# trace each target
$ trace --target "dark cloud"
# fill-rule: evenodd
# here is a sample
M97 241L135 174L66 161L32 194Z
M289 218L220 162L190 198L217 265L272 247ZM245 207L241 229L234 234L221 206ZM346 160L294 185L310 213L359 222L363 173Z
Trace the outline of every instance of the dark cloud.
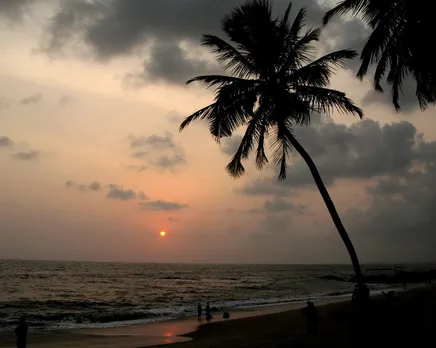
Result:
M12 147L14 145L14 141L8 137L6 136L0 136L0 148Z
M97 181L94 181L89 184L77 184L73 181L72 180L68 180L65 184L65 187L68 188L76 188L81 191L87 191L100 192L102 189L102 184Z
M89 185L89 189L93 191L96 191L97 192L101 190L101 184L98 182L95 181L93 182Z
M181 145L175 142L174 137L170 132L165 132L164 136L157 135L145 136L139 136L131 135L127 138L132 152L132 157L143 162L144 163L131 166L129 167L139 172L144 171L151 167L160 170L166 170L173 171L177 168L187 163L187 161L184 149Z
M276 183L274 179L270 177L265 177L261 179L257 179L246 184L244 188L240 190L243 194L257 196L257 195L262 196L286 196L288 193L283 183L281 182Z
M80 191L85 192L87 191L92 192L98 192L107 191L106 198L114 200L124 201L128 201L137 199L141 201L145 201L148 200L148 196L144 192L140 191L135 191L130 189L126 189L121 185L117 185L111 184L106 186L96 180L88 184L78 184L71 180L70 180L65 183L65 188L75 188Z
M27 8L27 6L35 2L35 0L0 0L0 17L12 21L21 20Z
M434 230L436 223L436 217L434 213L436 209L436 188L434 184L436 180L436 151L433 151L433 158L426 161L420 161L415 164L416 168L411 167L393 175L388 175L377 179L376 184L368 186L367 191L371 198L371 203L368 208L351 209L346 216L345 220L356 239L365 245L371 245L371 255L375 258L391 261L396 260L428 262L434 261L434 251L436 247L436 237ZM432 142L432 148L436 150L436 143ZM365 249L368 256L369 251Z
M140 85L145 80L164 80L177 83L183 82L193 74L203 74L216 69L197 54L192 54L191 50L192 43L197 47L202 34L209 33L221 35L220 24L221 18L235 7L241 4L242 0L190 0L182 1L162 0L158 1L110 0L103 2L92 2L80 0L62 2L61 8L51 20L42 48L51 55L59 55L73 42L83 42L93 53L97 59L104 61L125 55L145 55L144 51L149 52L140 72L128 76L129 83ZM294 3L293 16L302 5L308 9L307 20L309 25L319 25L325 9L314 0L296 0ZM354 21L347 32L332 27L325 29L338 37L332 38L332 45L348 44L352 44L356 35L360 35L362 29L358 28L358 21ZM283 12L289 0L276 0L274 3L275 11ZM352 37L348 40L342 39L345 32Z
M170 202L159 200L155 201L145 202L141 202L140 205L141 209L145 210L160 211L176 211L188 208L188 204L183 204L176 202Z
M203 74L215 73L219 70L217 66L204 60L197 58L190 58L187 51L181 47L179 43L174 42L169 44L161 43L153 45L151 56L143 64L141 72L134 74L128 74L126 77L126 82L128 86L137 87L141 87L149 81L166 81L171 83L184 84L190 78L200 72Z
M419 104L416 95L416 84L414 80L410 77L406 77L402 87L402 95L400 98L401 113L402 112L408 113L419 109ZM377 104L386 106L389 108L394 109L392 98L391 90L389 86L385 83L381 84L385 92L379 92L373 89L367 92L364 96L362 100L363 106L368 106L372 104Z
M186 158L184 151L179 151L181 152L175 153L172 155L166 155L160 156L150 162L156 167L161 169L170 170L174 169L174 168L187 163Z
M417 131L414 125L408 122L399 122L381 126L378 122L368 119L349 126L331 123L314 127L304 127L296 130L297 137L312 157L317 165L325 184L329 185L333 184L335 180L343 178L366 179L390 173L396 173L410 167L419 154L416 148ZM283 195L286 188L292 188L315 187L312 176L307 168L306 164L295 154L288 172L288 177L282 184L269 177L252 182L243 189L244 194L255 195Z
M22 105L30 105L39 103L42 99L43 98L42 94L33 94L35 95L31 95L20 100L19 103Z
M40 153L37 151L30 151L28 152L18 152L13 155L13 157L19 160L26 161L31 161L36 160L40 157Z
M128 201L133 200L137 198L137 196L136 192L130 189L124 190L123 186L110 184L108 187L108 192L106 196L109 199L125 201Z
M147 136L140 136L130 135L128 138L131 148L145 147L149 146L151 147L163 149L174 148L176 147L172 134L166 131L164 136L155 135Z
M324 46L324 53L331 51L348 48L353 49L360 53L372 31L367 26L363 25L361 19L354 17L348 20L339 20L331 21L323 31L321 42ZM419 104L416 97L416 84L413 78L406 76L403 82L402 90L403 94L400 100L400 104L403 112L409 112L419 108ZM385 92L383 93L378 92L374 89L370 89L363 97L363 105L378 104L382 104L390 108L394 109L392 98L391 89L385 81L382 85ZM360 67L361 63L361 59L355 59L347 62L346 66L352 70L356 75ZM367 76L370 80L374 76L375 66L370 66Z
M68 188L74 187L76 185L72 180L68 180L65 184L65 187Z
M365 203L349 209L342 216L345 224L363 260L384 260L391 263L400 260L404 262L427 262L434 261L434 251L436 247L436 236L434 232L436 203L436 141L427 141L410 122L399 122L385 125L369 120L347 127L342 125L328 124L309 131L304 135L300 132L299 137L301 141L311 152L325 181L330 184L337 183L336 189L341 190L340 179L357 179L360 186L366 187L367 199ZM273 230L278 231L286 227L286 221L281 220L285 214L271 212L283 210L289 202L283 201L283 195L289 195L289 189L316 188L308 169L303 176L304 163L296 160L291 168L288 180L279 184L274 176L252 183L244 189L244 193L274 196L274 200L268 200L264 205L270 209L261 231Z
M307 208L303 205L296 205L293 203L280 198L276 198L273 200L266 200L264 204L264 210L268 213L274 213L291 212L302 214L305 210Z
M332 21L323 29L320 41L323 48L323 53L326 54L330 52L345 49L353 49L360 53L367 39L371 33L368 27L365 26L359 18L352 18L348 20L338 20ZM356 59L347 61L345 66L356 74L360 66L360 59L356 58Z

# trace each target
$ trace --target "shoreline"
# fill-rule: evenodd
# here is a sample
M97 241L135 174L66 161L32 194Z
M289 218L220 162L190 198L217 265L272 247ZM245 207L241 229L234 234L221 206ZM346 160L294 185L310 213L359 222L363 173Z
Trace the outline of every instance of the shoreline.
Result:
M279 308L287 308L284 310L290 310L296 307L298 308L308 300L317 303L341 302L343 298L351 298L352 294L351 290L347 292L315 293L305 296L291 297L291 299L281 298L277 298L263 300L259 299L259 304L247 303L246 305L228 306L212 303L214 320L225 311L240 317L239 312L246 316L250 313L255 312L259 312L261 316L264 311L270 312L283 311ZM161 323L187 320L195 318L194 314L182 315L174 315L138 319L103 322L92 322L74 323L60 321L56 324L51 326L29 326L29 332L60 332L99 331L103 331L115 329L120 329L137 326L150 325ZM371 295L381 294L382 291L387 291L394 290L398 292L404 290L399 286L390 286L386 284L384 288L371 289ZM9 326L0 328L0 336L6 331L12 331L14 327ZM420 284L409 286L409 288L420 286ZM191 312L196 312L196 305L194 309Z
M131 348L160 346L165 344L192 343L205 332L213 331L217 327L225 327L230 324L232 326L248 320L264 321L266 317L282 315L286 316L297 317L302 321L300 309L306 306L306 301L300 301L282 304L268 305L230 311L231 319L222 319L222 312L212 313L214 318L209 323L204 320L200 322L195 318L191 317L151 323L131 325L117 328L57 330L43 332L29 333L29 345L38 348L63 348L69 347L86 348L90 347L105 348ZM315 301L316 306L322 309L331 305L337 305L350 301L351 296L347 294ZM13 334L0 336L0 346L11 348L15 346ZM372 294L377 297L378 291ZM413 287L408 290L413 291ZM397 288L396 292L400 292Z
M28 344L37 348L64 348L69 347L86 348L90 347L103 348L124 348L153 347L192 341L194 336L202 327L217 324L223 324L251 318L256 318L288 312L297 311L306 305L306 301L294 302L240 309L230 312L230 319L222 319L222 312L212 313L213 319L209 322L203 319L200 323L195 316L151 323L138 324L115 328L56 330L29 333ZM322 306L349 301L350 295L342 295L315 302L318 306ZM0 336L0 346L7 348L15 347L13 334L9 332Z
M319 332L314 336L307 336L304 315L297 309L284 312L268 314L226 322L217 322L199 326L197 330L184 336L193 339L186 342L173 344L171 348L189 348L218 347L233 348L250 347L266 347L270 348L285 347L323 347L327 346L344 347L365 347L372 346L376 342L389 347L394 346L404 346L406 341L408 346L422 346L427 343L429 339L434 339L434 334L436 319L436 285L418 285L396 293L393 299L389 300L381 294L375 294L364 313L357 316L364 321L356 322L349 300L317 305L320 321L318 328ZM149 347L144 345L136 348Z

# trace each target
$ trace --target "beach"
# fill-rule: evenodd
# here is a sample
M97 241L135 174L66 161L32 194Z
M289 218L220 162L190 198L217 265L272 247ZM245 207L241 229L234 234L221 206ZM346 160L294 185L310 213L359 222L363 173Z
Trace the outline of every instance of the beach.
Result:
M196 317L198 302L205 306L208 301L213 308L233 313L253 310L262 312L268 307L284 306L285 310L289 309L287 304L311 300L317 302L338 298L342 295L350 296L354 286L352 279L353 269L348 265L235 265L141 264L25 261L0 261L0 288L4 289L0 294L0 332L13 330L19 317L25 316L30 332L116 328ZM393 265L386 266L364 265L364 273L378 275L385 273L390 276L396 274L397 267ZM399 285L389 284L389 279L382 279L380 283L370 282L373 294ZM401 268L415 270L415 265L405 265Z
M193 317L152 323L140 324L115 328L92 329L76 330L55 330L40 332L33 332L29 334L29 343L33 347L45 347L50 348L61 347L84 347L127 348L148 347L167 344L186 342L193 340L190 335L196 332L200 326L205 325L209 326L215 323L226 323L249 318L253 318L296 310L304 307L305 302L296 302L271 306L263 306L256 308L249 308L232 312L230 320L224 320L219 312L213 314L213 320L209 323L205 320L200 321ZM0 337L0 346L10 347L14 347L13 342L14 338L12 333L4 334ZM349 296L339 296L318 302L324 305L348 300Z
M305 319L301 311L302 303L266 307L261 309L232 313L232 320L224 321L216 314L213 322L198 326L199 322L194 318L108 329L55 331L32 334L29 338L29 347L66 348L66 347L129 348L147 347L173 343L172 348L229 347L273 347L333 345L341 347L349 346L353 337L353 324L349 302L346 298L338 299L334 303L322 302L317 303L320 318L319 333L311 338L305 334ZM429 286L398 293L392 301L388 301L384 296L374 296L364 320L360 326L364 328L364 338L359 339L358 343L370 342L383 342L391 344L401 344L405 342L416 344L430 338L436 328L436 287ZM0 342L2 347L15 347L11 333L1 337Z

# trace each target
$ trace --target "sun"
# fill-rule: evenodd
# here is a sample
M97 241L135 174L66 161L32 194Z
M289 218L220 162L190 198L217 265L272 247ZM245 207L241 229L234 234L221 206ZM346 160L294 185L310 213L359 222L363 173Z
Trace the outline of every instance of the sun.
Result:
M165 231L161 231L160 234L161 237L165 237L166 236L166 232Z

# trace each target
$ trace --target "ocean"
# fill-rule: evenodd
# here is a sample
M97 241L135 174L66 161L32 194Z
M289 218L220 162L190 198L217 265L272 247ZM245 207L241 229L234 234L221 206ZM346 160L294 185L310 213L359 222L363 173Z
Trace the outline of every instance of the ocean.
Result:
M352 268L348 266L258 265L198 265L176 264L142 264L63 262L21 261L0 261L0 330L8 330L15 325L19 316L25 316L31 329L43 330L85 328L117 327L140 323L168 320L196 315L196 307L199 302L205 305L208 300L212 307L223 308L229 311L245 309L261 306L301 301L326 299L351 293L354 286L352 282L345 282L323 279L327 275L346 278L352 275ZM374 289L392 288L391 285L378 284L371 287Z

